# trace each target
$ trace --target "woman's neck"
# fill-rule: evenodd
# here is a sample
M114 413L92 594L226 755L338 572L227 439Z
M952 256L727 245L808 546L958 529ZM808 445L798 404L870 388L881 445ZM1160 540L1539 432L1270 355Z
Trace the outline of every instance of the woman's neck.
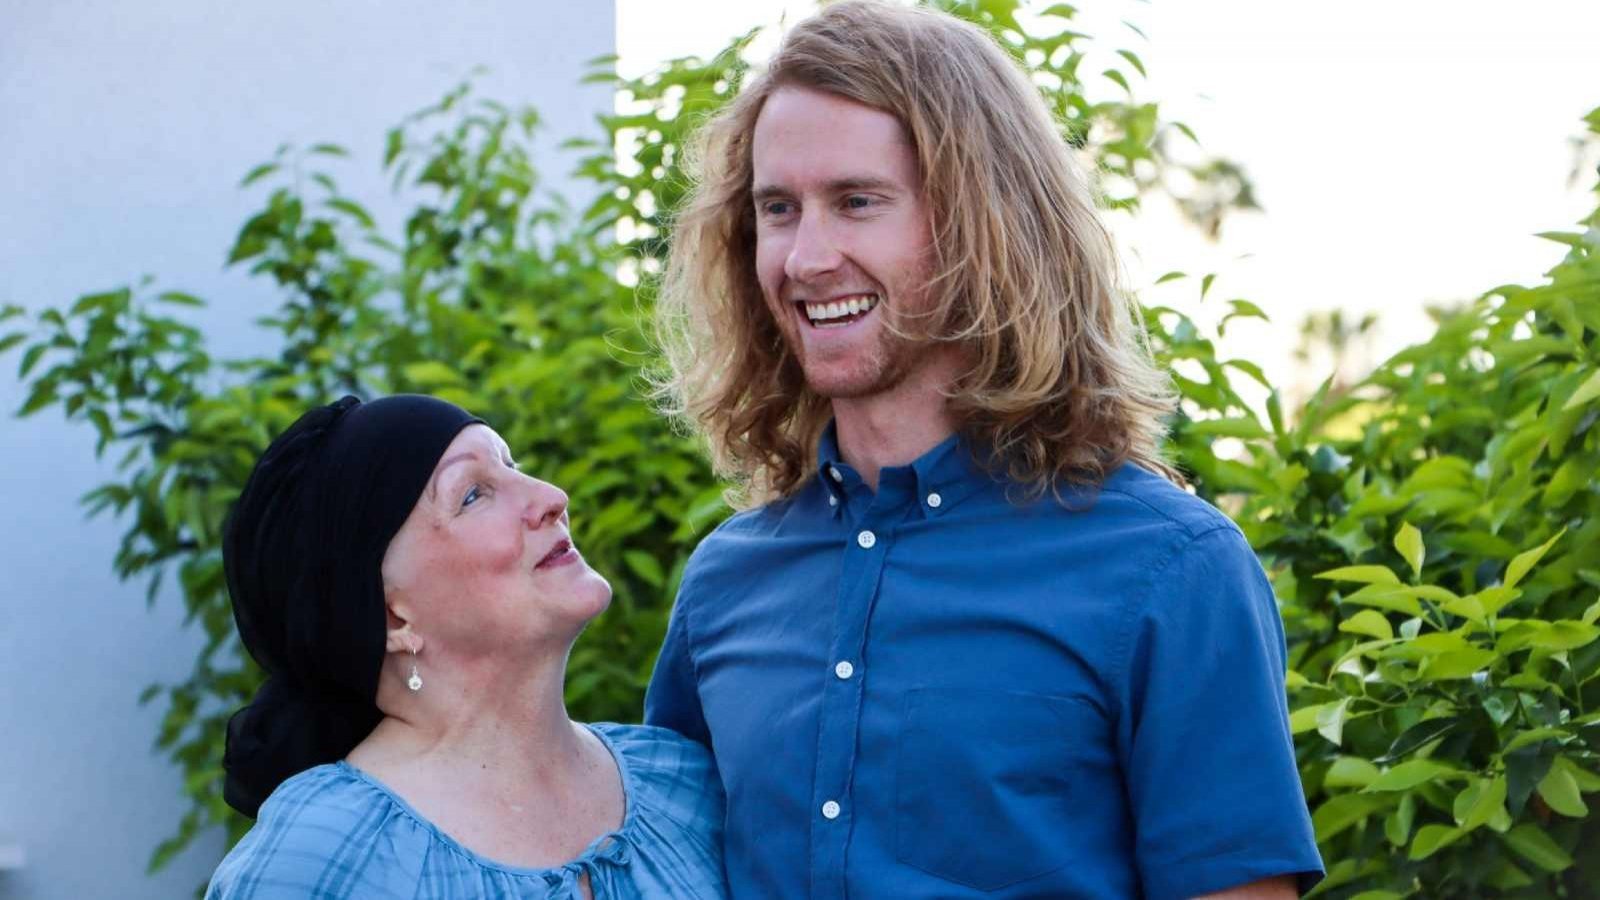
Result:
M401 674L391 678L387 665L378 701L386 716L371 734L348 755L348 762L386 784L437 827L477 853L516 866L555 866L578 856L595 838L622 825L626 801L619 770L603 742L568 717L563 700L564 652L547 664L510 673L458 664L453 670L424 673L421 691L408 692Z
M422 668L423 689L412 693L405 685L411 662L403 656L394 674L386 664L377 701L386 715L371 735L349 755L351 764L388 770L402 766L465 782L457 787L525 794L546 785L561 783L585 757L586 742L567 714L563 699L566 653L529 653L530 662L514 670L487 662L441 662Z

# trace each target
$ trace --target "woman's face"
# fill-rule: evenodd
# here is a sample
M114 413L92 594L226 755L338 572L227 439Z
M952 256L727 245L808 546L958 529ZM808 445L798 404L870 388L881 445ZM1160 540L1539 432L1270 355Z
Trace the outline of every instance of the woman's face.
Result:
M409 624L430 649L469 656L489 655L497 648L550 642L564 649L588 621L605 609L612 595L608 582L591 568L570 541L566 494L558 488L517 471L504 441L489 427L477 423L462 430L442 455L409 517L389 545L381 569L391 614Z

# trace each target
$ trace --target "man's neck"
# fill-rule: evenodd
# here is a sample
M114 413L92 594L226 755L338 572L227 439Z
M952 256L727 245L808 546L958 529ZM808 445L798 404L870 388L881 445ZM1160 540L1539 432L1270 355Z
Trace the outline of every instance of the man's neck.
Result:
M955 432L955 422L949 413L944 396L938 390L907 390L857 399L836 399L832 402L838 446L843 461L853 468L873 492L877 491L882 468L908 465Z

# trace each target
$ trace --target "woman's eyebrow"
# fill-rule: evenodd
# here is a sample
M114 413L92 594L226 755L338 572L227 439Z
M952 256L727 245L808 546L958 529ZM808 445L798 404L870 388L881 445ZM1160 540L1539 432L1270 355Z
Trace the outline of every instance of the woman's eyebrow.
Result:
M436 499L438 486L446 469L455 463L468 460L478 459L475 453L469 451L457 454L442 461L436 470L429 486L429 493L430 499Z

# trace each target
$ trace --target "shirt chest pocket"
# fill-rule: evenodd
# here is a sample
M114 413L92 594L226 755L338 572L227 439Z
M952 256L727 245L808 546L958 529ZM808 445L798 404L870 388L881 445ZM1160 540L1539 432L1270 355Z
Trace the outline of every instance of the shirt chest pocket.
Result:
M1104 748L1106 725L1096 709L1084 700L1035 694L969 689L928 688L907 692L898 753L895 793L895 851L898 860L932 875L982 891L992 891L1052 872L1070 862L1074 780L1093 776L1095 751ZM1095 815L1094 810L1079 810L1079 818Z

